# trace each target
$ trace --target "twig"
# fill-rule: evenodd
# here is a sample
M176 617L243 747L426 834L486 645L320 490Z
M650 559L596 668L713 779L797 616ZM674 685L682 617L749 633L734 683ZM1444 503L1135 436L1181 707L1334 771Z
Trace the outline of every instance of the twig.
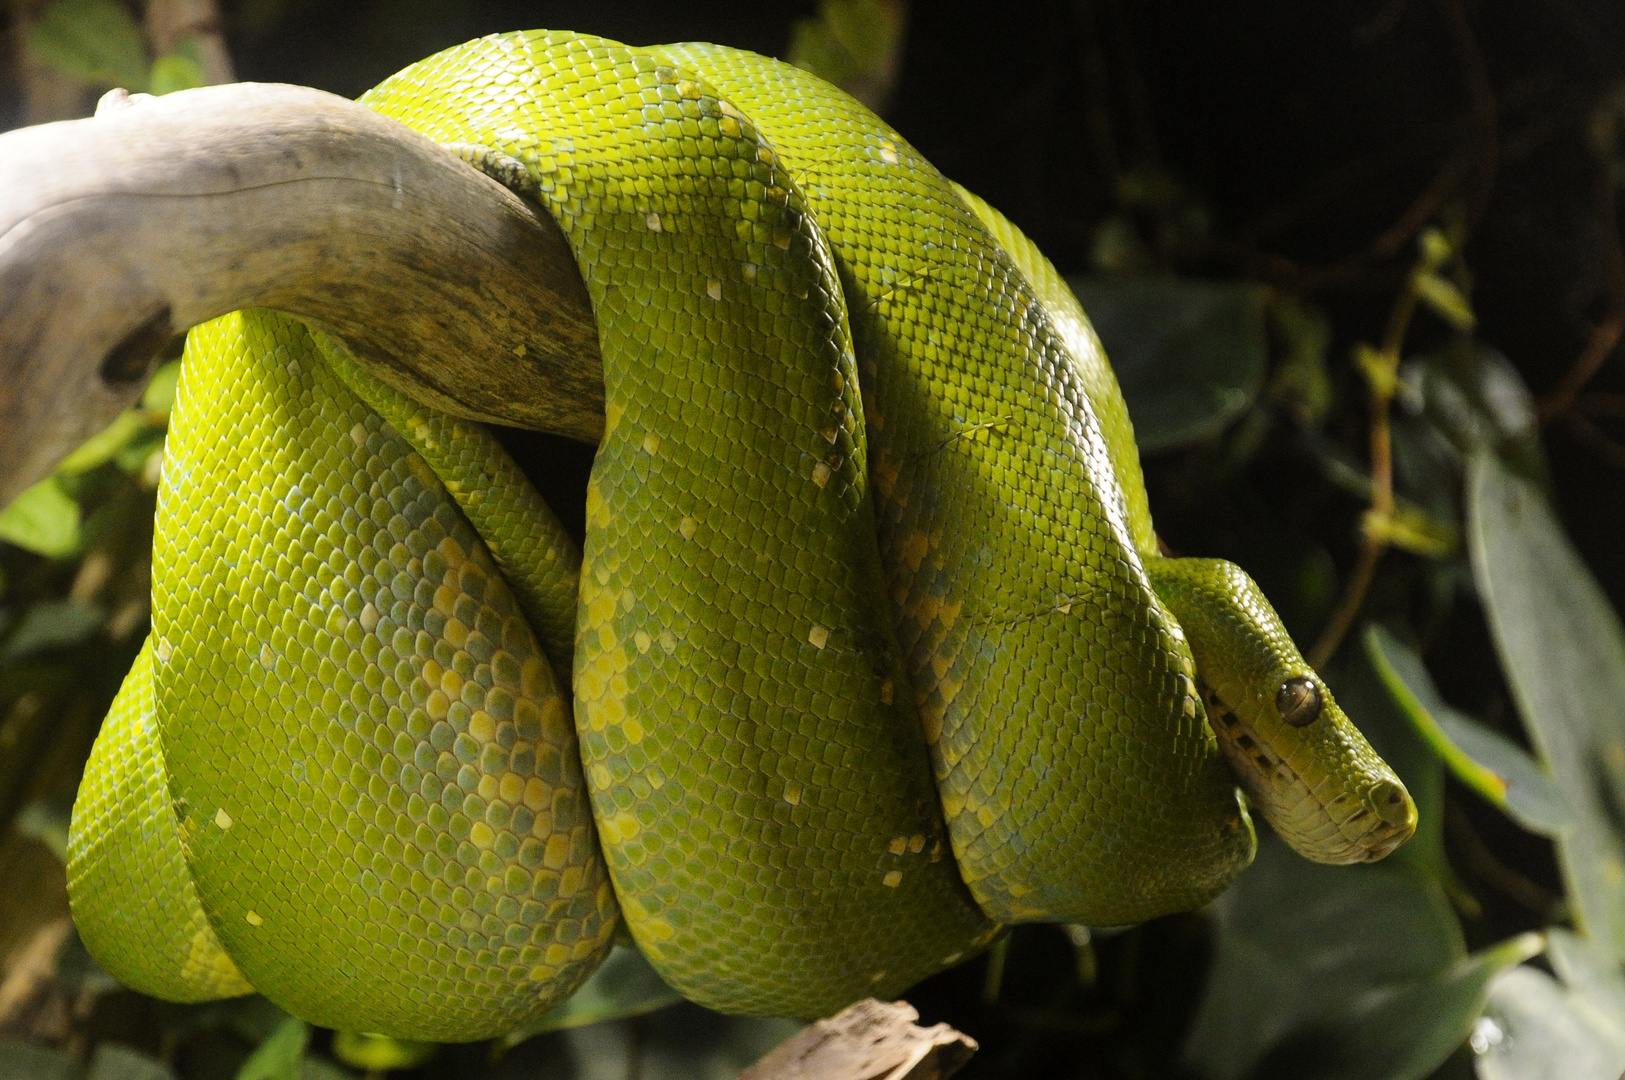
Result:
M1614 393L1598 392L1582 395L1576 398L1571 411L1588 416L1607 417L1618 417L1625 416L1625 393Z
M1571 411L1562 417L1566 427L1575 438L1594 452L1606 464L1616 469L1625 470L1625 446L1604 434L1599 428L1586 417Z
M926 1029L915 1025L919 1013L905 1002L885 1003L866 998L831 1018L812 1023L739 1074L738 1080L944 1080L963 1066L977 1049L976 1041L942 1023Z
M1594 329L1582 351L1556 388L1539 403L1538 414L1542 422L1547 422L1571 409L1578 394L1613 353L1625 329L1625 304L1620 310L1610 313L1606 319ZM1618 252L1618 244L1614 243L1614 250Z
M1578 357L1553 390L1540 401L1537 413L1543 423L1569 412L1579 394L1615 350L1625 329L1625 254L1620 241L1614 173L1612 158L1617 145L1617 122L1621 103L1616 93L1599 103L1593 113L1594 153L1597 157L1596 206L1606 244L1606 282L1608 293L1608 311L1601 323L1595 327Z
M55 978L57 958L72 932L72 924L66 916L40 927L16 954L9 958L9 972L0 986L0 1032L45 1041L58 1041L67 1035L71 1010L67 995Z
M1527 877L1503 863L1473 827L1464 810L1453 800L1447 800L1445 823L1447 833L1461 856L1468 870L1496 890L1545 920L1551 919L1561 899Z
M1472 156L1464 151L1451 156L1393 224L1376 237L1362 250L1332 264L1321 266L1307 266L1280 254L1260 251L1232 242L1215 240L1204 243L1201 252L1232 262L1250 275L1298 292L1308 293L1352 285L1367 275L1404 247L1428 220L1435 216L1471 170Z
M1330 661L1358 615L1369 592L1377 566L1389 545L1387 528L1394 514L1390 410L1404 338L1416 307L1420 277L1437 269L1425 254L1409 274L1391 312L1381 349L1364 359L1370 395L1369 443L1372 489L1370 506L1362 520L1362 543L1358 562L1329 622L1309 654L1309 662L1318 670ZM1474 135L1465 157L1458 155L1457 161L1469 163L1473 185L1468 194L1461 228L1449 257L1458 259L1461 241L1485 209L1497 166L1496 106L1480 52L1460 0L1436 0L1456 48L1470 99L1470 121ZM1416 218L1415 211L1437 198L1439 207L1459 182L1447 167L1400 221L1367 249L1366 257L1377 255L1421 229L1428 218Z
M1307 657L1314 669L1323 669L1347 634L1365 601L1378 564L1388 545L1387 534L1381 526L1393 517L1394 507L1390 410L1403 341L1418 300L1417 283L1421 265L1408 277L1390 313L1382 347L1371 363L1381 369L1367 374L1370 394L1369 445L1372 491L1370 506L1365 515L1359 559L1334 613Z
M1457 56L1469 101L1470 149L1473 165L1470 176L1472 183L1467 195L1463 226L1463 233L1470 232L1488 207L1498 167L1499 157L1498 132L1498 106L1487 72L1487 66L1461 0L1438 0L1438 4Z
M1299 292L1314 292L1351 285L1363 279L1402 250L1466 182L1465 217L1469 231L1487 207L1498 164L1497 107L1482 55L1460 0L1436 0L1455 50L1468 103L1468 137L1466 145L1450 156L1394 222L1359 251L1333 263L1319 266L1305 265L1283 255L1261 251L1233 241L1212 240L1203 242L1194 254L1211 256L1233 263L1248 274Z

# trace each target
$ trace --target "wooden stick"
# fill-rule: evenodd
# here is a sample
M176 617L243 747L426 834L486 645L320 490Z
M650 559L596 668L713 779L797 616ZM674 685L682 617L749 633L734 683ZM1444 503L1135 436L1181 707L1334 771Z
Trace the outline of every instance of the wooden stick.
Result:
M977 1050L976 1041L943 1023L926 1029L915 1025L919 1013L905 1002L885 1003L868 998L850 1006L832 1018L817 1021L785 1041L739 1075L738 1080L943 1080L959 1070Z
M602 366L588 297L561 232L547 214L430 141L348 100L307 88L270 84L232 84L149 98L112 91L93 117L0 133L0 506L55 465L137 396L157 354L180 330L238 308L258 305L291 313L342 338L375 374L415 397L460 415L596 441L602 432Z

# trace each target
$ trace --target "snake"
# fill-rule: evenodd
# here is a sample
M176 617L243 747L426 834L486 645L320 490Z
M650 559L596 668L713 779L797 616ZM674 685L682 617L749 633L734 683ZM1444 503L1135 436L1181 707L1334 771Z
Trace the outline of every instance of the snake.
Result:
M419 1040L468 1041L513 1031L565 1000L625 933L681 995L721 1012L819 1017L866 996L889 996L981 952L1018 922L1126 925L1208 903L1252 860L1257 812L1301 855L1329 864L1379 860L1414 832L1417 812L1402 783L1348 720L1251 578L1231 563L1161 553L1125 401L1087 317L1059 274L1013 223L937 171L899 134L842 91L789 64L712 44L631 47L583 34L541 31L484 37L413 64L360 99L506 184L552 216L568 241L593 304L604 366L605 428L592 465L579 548L491 430L413 401L367 373L339 340L276 311L241 310L193 328L186 343L157 500L150 634L102 725L72 813L69 876L73 917L92 956L127 986L170 1001L199 1001L255 992L318 1026Z

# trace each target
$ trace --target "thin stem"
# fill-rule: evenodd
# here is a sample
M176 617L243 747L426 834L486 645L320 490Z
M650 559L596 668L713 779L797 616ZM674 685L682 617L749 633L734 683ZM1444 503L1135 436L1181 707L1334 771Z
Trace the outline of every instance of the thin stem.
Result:
M1394 513L1392 450L1390 410L1403 342L1418 299L1416 282L1421 265L1408 276L1390 314L1381 349L1367 374L1370 398L1369 447L1372 486L1371 503L1363 521L1361 555L1329 622L1307 657L1313 668L1322 669L1338 649L1360 612L1375 576L1376 568L1388 546L1386 525Z
M1363 603L1386 545L1367 538L1362 544L1358 563L1332 617L1308 656L1309 664L1320 671L1332 657L1348 632Z
M1601 323L1595 327L1578 357L1553 390L1539 403L1538 412L1542 423L1563 415L1572 409L1579 394L1613 353L1625 331L1625 252L1621 245L1611 153L1618 143L1613 133L1617 103L1610 99L1599 105L1593 118L1593 126L1609 130L1606 146L1597 148L1596 210L1606 244L1606 282L1608 294L1608 310Z
M982 998L985 1004L997 1004L1001 992L1010 939L1007 934L993 943L987 954L987 964L982 991Z

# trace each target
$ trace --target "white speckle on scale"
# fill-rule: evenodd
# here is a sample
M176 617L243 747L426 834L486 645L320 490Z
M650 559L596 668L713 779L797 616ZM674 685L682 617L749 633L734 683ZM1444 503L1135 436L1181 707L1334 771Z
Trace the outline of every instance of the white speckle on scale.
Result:
M232 827L234 823L232 818L224 807L218 808L213 822L223 831L229 831Z

